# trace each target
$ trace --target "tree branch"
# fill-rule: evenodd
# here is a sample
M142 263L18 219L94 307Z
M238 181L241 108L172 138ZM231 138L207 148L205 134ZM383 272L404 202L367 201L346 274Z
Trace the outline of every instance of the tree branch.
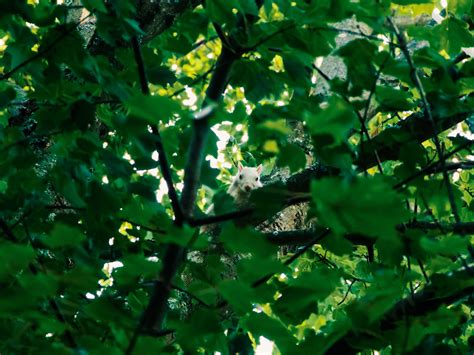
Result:
M341 94L342 97L346 102L353 110L359 121L361 127L360 142L360 156L363 161L367 160L366 159L364 148L364 134L366 137L368 142L370 143L372 139L365 124L367 111L365 113L364 118L357 109L354 108L349 99L346 95ZM330 85L332 80L319 68L314 64L312 66L328 83ZM375 157L375 159L379 172L383 174L383 170L378 155L376 148L372 152ZM375 90L377 81L381 71L380 69L373 84L373 90ZM369 104L373 91L369 95L368 102ZM388 60L388 54L386 58Z
M457 224L461 222L455 201L452 187L446 168L445 160L440 141L438 137L438 130L434 119L422 84L417 71L407 47L406 39L392 20L391 17L386 17L390 25L391 25L400 45L400 48L404 55L411 70L411 78L421 97L424 109L424 116L431 124L433 135L432 135L436 148L437 153L439 158L443 176L446 186L451 207L452 213Z
M356 279L352 279L354 280L351 280L348 288L344 296L337 304L338 306L342 304L347 298L353 285L357 280Z
M264 234L268 241L273 244L282 246L285 245L304 245L312 240L317 235L328 228L319 225L310 230L297 230L274 232ZM441 224L434 222L429 222L416 221L405 224L397 225L396 229L400 232L411 229L422 230L434 230L442 228L443 234L450 232L461 234L474 234L474 222L468 222L457 224ZM344 238L354 244L359 245L372 245L376 242L376 238L359 234L345 234Z
M284 263L284 265L289 265L292 263L317 243L330 234L330 230L326 228L322 232L311 239L304 247L299 250L287 260ZM267 282L273 275L275 274L271 273L255 281L252 285L253 289Z
M16 72L20 69L32 62L42 57L70 34L81 24L93 14L93 12L91 12L81 20L74 24L60 35L48 45L43 49L39 50L36 54L27 59L13 68L11 70L0 76L0 81L5 80L9 78Z
M264 235L270 243L281 246L286 245L292 245L296 246L301 245L305 245L311 242L315 237L324 232L328 228L321 226L317 226L311 230L297 230L285 231L266 233ZM343 237L354 244L361 245L373 245L377 238L362 235L358 234L348 234Z
M438 172L443 169L440 169L440 163L439 159L437 162L433 162L419 171L408 177L403 180L395 185L394 186L395 189L399 189L405 185L409 182L421 176ZM466 161L467 162L449 164L445 166L445 170L470 169L471 169L474 162ZM445 155L445 159L455 154L460 151L469 147L474 141L467 141L452 151Z
M152 132L156 139L156 147L158 154L158 159L161 172L168 188L168 193L174 213L176 225L180 226L184 223L184 218L179 201L178 196L173 184L171 171L167 160L167 156L165 151L160 133L156 125L152 125ZM143 95L149 95L148 80L147 82L145 67L142 56L139 43L137 37L132 37L132 45L135 58L137 64L141 88Z
M426 286L423 290L415 293L413 297L410 296L396 303L380 320L380 331L393 329L397 323L405 319L410 316L423 316L435 310L444 305L449 305L457 301L474 293L474 285L466 281L472 279L472 276L465 270L452 272L451 276L437 275L436 282L434 276L431 283ZM358 341L364 342L364 338L373 336L355 329L350 331L327 349L326 354L352 354L363 350L356 345ZM453 289L453 285L458 284L462 284L462 280L466 280L463 286ZM457 280L458 282L454 284L449 280Z
M378 152L379 156L381 162L385 161L398 159L401 148L407 144L414 143L421 143L433 137L433 132L428 121L422 113L418 112L411 115L406 119L400 122L396 125L385 130L376 136L372 138L372 142L366 142L370 149L372 149L371 145L374 145ZM459 123L471 117L474 113L474 111L467 111L454 114L450 116L435 117L435 123L439 132L446 130ZM358 157L355 162L361 171L368 169L377 164L373 156L368 156L365 161ZM393 137L398 138L395 141Z
M206 105L202 111L207 113L201 116L196 116L193 122L193 130L188 153L188 158L185 169L184 185L181 200L182 211L184 218L191 218L194 210L196 195L200 179L202 163L204 158L204 150L209 132L209 119L214 103L219 101L228 81L228 77L233 64L239 57L223 46L220 54L209 86L206 92ZM130 341L126 354L131 354L135 347L138 337L143 330L161 331L163 320L167 312L168 300L173 279L184 258L185 248L171 243L166 251L163 260L163 269L160 275L160 280L155 282L153 291L146 309Z
M219 215L211 216L199 219L190 219L188 222L190 226L197 227L218 223L224 222L226 221L233 220L248 216L254 213L255 209L253 208L245 208L247 209L238 210L223 214Z

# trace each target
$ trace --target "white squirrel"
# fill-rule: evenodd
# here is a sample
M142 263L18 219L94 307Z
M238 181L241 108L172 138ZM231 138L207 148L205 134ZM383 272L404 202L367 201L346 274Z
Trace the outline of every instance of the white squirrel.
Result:
M239 161L238 166L238 172L236 176L234 176L231 184L227 190L227 192L234 200L235 205L238 207L244 206L248 201L251 191L255 189L263 186L260 180L260 176L262 171L262 167L261 163L258 167L244 167ZM214 229L213 225L206 225L200 228L200 233L209 233ZM206 211L206 215L214 215L214 204L211 204Z
M236 205L240 205L247 202L249 196L251 191L255 189L259 188L263 186L260 180L260 176L262 171L262 167L261 163L257 168L251 167L244 167L239 161L238 166L238 172L236 176L234 176L233 180L227 191L228 194L232 196Z

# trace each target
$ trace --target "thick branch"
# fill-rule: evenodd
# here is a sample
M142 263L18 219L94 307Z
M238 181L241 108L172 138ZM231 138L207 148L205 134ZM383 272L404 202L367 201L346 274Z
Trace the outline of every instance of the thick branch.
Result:
M326 229L324 226L317 226L311 230L298 230L274 232L265 234L266 238L272 243L278 245L304 245L311 241L316 236ZM442 224L431 222L420 222L417 221L397 226L397 231L403 231L408 229L431 230L443 229L444 233L451 232L462 234L474 234L474 222L469 222L457 224ZM371 245L375 243L376 238L359 234L347 234L343 237L354 244L361 245Z
M417 316L423 316L435 310L444 305L449 305L457 301L474 293L474 285L470 282L465 282L464 285L457 288L453 288L454 284L462 284L463 279L466 281L472 279L472 276L465 270L453 272L450 276L437 275L438 279L433 278L433 282L426 286L422 291L415 293L413 297L411 295L395 304L380 320L380 331L392 329L400 322L410 317ZM359 341L364 344L364 337L371 337L374 335L368 335L352 330L335 343L327 350L326 354L352 354L364 350L355 345ZM450 283L449 280L457 280L457 283Z
M133 351L138 337L142 330L161 330L163 321L166 314L172 282L176 273L184 258L185 252L185 248L172 243L165 252L163 263L163 269L160 275L160 280L155 283L151 298L139 324L131 340L126 353L130 355ZM181 203L182 211L185 217L191 217L195 206L196 193L199 185L202 164L204 157L203 153L210 128L208 122L210 115L206 114L201 117L197 116L194 121L194 127L189 149L188 154L188 158L185 170L184 186L181 198ZM227 49L224 46L218 59L214 73L206 93L207 104L212 106L212 102L218 102L226 87L229 73L233 63L239 58L233 54ZM203 111L209 111L205 107Z
M310 242L313 238L323 232L326 228L321 226L317 226L311 230L300 230L284 231L268 233L265 234L266 238L272 243L278 245L305 245ZM354 244L363 245L373 245L376 239L370 237L357 234L348 234L343 237L348 240Z
M194 209L196 194L199 184L202 164L204 157L204 149L206 144L209 131L209 126L208 117L193 120L193 131L188 152L188 158L185 170L184 185L181 201L183 212L186 217L191 217ZM239 58L224 46L217 62L215 70L208 88L206 92L206 99L207 105L211 105L215 102L219 101L227 83L231 67L234 62Z
M370 150L376 149L379 155L380 161L394 160L398 159L401 148L412 143L421 143L433 137L433 132L431 124L420 111L411 115L406 119L400 122L396 125L385 130L373 138L371 142L366 142L366 148ZM449 116L440 117L435 115L434 118L438 132L444 131L467 119L473 115L474 111L462 112ZM358 158L354 163L362 170L368 169L377 164L374 157L369 156L365 160Z

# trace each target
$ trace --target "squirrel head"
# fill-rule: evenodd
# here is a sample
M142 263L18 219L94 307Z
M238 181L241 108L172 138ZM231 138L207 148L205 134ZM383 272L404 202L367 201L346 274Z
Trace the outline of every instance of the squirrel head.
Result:
M252 190L263 186L260 180L260 176L262 171L262 167L261 163L257 168L251 167L244 167L239 161L238 166L238 173L236 177L236 184L239 190L245 193L249 193Z

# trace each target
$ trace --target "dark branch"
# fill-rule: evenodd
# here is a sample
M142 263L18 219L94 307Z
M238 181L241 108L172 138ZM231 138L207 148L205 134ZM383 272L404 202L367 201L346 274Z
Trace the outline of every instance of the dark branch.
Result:
M312 30L323 31L327 31L341 33L345 33L349 34L366 38L372 40L381 42L385 42L383 38L380 38L375 35L371 35L365 34L364 33L351 30L344 29L340 29L333 27L311 27ZM395 43L391 42L389 42L390 45L395 47L399 47L399 45Z
M193 219L189 220L189 224L194 227L197 227L207 225L224 222L226 221L233 220L248 216L254 213L255 209L253 208L246 208L248 209L239 210L219 215L214 216L210 216L200 219Z
M448 193L448 197L450 202L452 213L457 223L461 222L455 201L452 187L446 168L445 160L442 147L438 135L438 130L429 105L423 86L419 77L417 69L414 64L407 46L406 39L395 24L390 17L386 17L390 25L391 25L400 45L400 48L404 55L411 70L411 78L421 97L423 104L425 118L430 122L432 129L432 136L440 162L441 169Z
M188 218L192 217L195 204L195 200L200 178L202 164L204 157L204 150L209 132L209 117L208 117L193 120L193 129L185 172L183 192L181 198L181 203L184 215ZM206 93L206 106L212 105L220 100L228 81L228 77L233 63L239 58L224 46L220 55L217 61L216 67Z
M395 189L398 189L402 187L413 180L421 176L438 172L443 170L440 167L442 161L439 160L430 164L419 171L401 181L394 186ZM466 161L468 162L447 164L445 166L445 170L469 169L472 168L472 163L474 162ZM445 159L455 154L460 151L469 147L474 141L467 141L452 151L445 155Z
M398 322L402 321L408 317L423 316L435 310L444 305L449 305L457 301L474 293L474 286L469 282L461 283L462 280L469 280L473 277L465 270L453 272L450 276L437 275L436 282L434 276L432 282L421 291L415 293L413 297L410 296L396 303L380 320L380 329L383 331L388 331L394 328ZM350 331L327 350L325 354L351 354L363 350L356 345L358 341L364 342L368 336L370 339L373 335L364 333L355 329ZM454 285L464 285L458 288L454 288ZM457 280L456 283L450 283L450 280Z
M400 149L407 144L416 143L421 143L432 138L433 132L430 127L431 125L423 114L418 112L411 115L406 119L400 122L396 125L385 130L376 136L372 138L372 142L367 142L368 149L372 150L371 144L376 148L381 162L389 160L398 160ZM473 115L474 111L469 111L454 114L450 116L435 117L435 122L439 132L446 130L459 123L467 119ZM377 164L373 156L368 156L364 161L360 158L356 159L355 164L362 170L366 170ZM395 136L404 138L395 142L390 138Z
M192 82L187 85L187 87L192 87L198 83L205 80L210 73L214 70L215 66L213 65L211 68L201 75L195 78ZM177 90L168 97L172 97L171 98L176 96L180 94L186 90L186 87L185 87L178 90Z
M326 229L323 231L315 237L313 234L313 239L310 240L304 247L299 250L287 260L285 261L284 265L289 265L292 263L301 256L313 246L317 243L319 242L328 235L330 234L330 229ZM252 285L253 289L265 283L270 279L272 278L274 274L269 274L255 281Z
M156 147L158 154L158 158L161 172L168 188L168 192L175 218L175 223L181 226L184 221L183 215L179 201L178 196L173 184L171 171L167 160L167 156L165 151L160 133L156 125L152 125L152 132L156 139ZM136 62L137 64L140 81L141 89L144 95L150 95L146 74L145 67L142 56L139 43L137 37L132 37L132 45Z
M172 289L174 289L181 292L185 294L196 301L203 306L207 308L214 308L199 298L188 291L182 288L175 285L172 285Z
M311 230L298 230L274 232L264 234L268 241L276 245L305 245L313 240L313 238L326 229L324 226L317 226ZM468 222L457 224L441 224L434 222L424 222L416 221L397 226L397 231L402 232L408 229L427 230L434 230L442 228L444 234L450 232L461 234L474 234L474 222ZM375 244L376 238L359 234L345 234L344 238L354 244L368 246Z
M75 31L77 27L91 16L92 16L93 12L91 12L81 20L74 24L60 35L48 45L44 47L44 49L39 50L36 54L19 64L6 73L0 76L0 81L5 80L9 78L16 72L20 69L32 62L42 57L64 39L74 31Z
M184 218L188 218L192 217L195 204L196 195L200 179L202 163L204 158L204 150L209 132L209 120L214 103L219 101L224 91L228 81L228 77L233 63L239 58L223 46L221 53L217 61L216 67L209 86L206 92L206 105L203 110L206 113L194 119L192 136L188 152L188 158L185 169L184 187L181 199L181 205ZM184 258L185 252L185 248L171 243L166 251L163 262L163 269L160 275L160 280L155 283L153 291L146 309L134 333L125 354L131 354L135 348L136 342L142 330L149 331L160 331L167 311L168 301L172 283L176 273Z
M339 306L340 305L346 300L354 283L358 280L354 279L352 280L351 280L348 288L344 296L341 300L342 301L339 301L337 305Z

